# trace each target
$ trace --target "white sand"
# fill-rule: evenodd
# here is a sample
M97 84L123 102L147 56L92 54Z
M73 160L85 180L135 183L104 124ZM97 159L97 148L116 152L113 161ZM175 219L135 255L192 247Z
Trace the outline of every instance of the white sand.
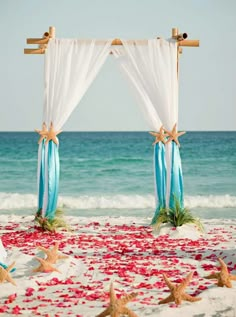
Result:
M146 316L180 317L236 316L236 281L232 282L233 288L220 288L215 285L216 280L208 280L203 277L219 269L218 256L224 259L232 273L236 275L236 221L224 220L212 220L204 221L205 232L201 235L192 225L174 229L164 225L159 232L153 233L148 225L152 219L129 217L112 218L108 217L68 217L67 222L71 224L73 231L54 234L42 233L33 228L33 217L4 216L0 217L0 237L7 252L6 265L16 261L16 271L11 274L18 286L6 282L1 285L0 302L0 315L4 316L20 314L27 316L73 316L93 317L100 313L109 302L108 293L110 282L113 281L117 295L134 292L138 292L138 298L127 304L139 317ZM161 272L165 272L173 282L179 282L191 271L195 272L192 281L186 289L186 293L203 298L200 302L191 303L184 301L179 307L173 303L158 305L159 300L168 296L169 292L163 280ZM55 266L63 273L32 273L32 268L39 266L34 256L44 257L44 253L37 251L37 245L41 244L45 247L53 246L55 240L60 242L59 250L65 254L70 255L68 259L59 261Z

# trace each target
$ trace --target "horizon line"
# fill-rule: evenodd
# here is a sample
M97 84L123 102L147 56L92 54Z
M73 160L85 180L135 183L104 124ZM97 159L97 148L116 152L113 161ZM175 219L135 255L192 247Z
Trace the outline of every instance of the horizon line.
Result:
M113 133L121 133L123 132L127 133L131 132L129 133L139 132L137 133L145 132L154 131L152 130L62 130L63 133L77 132L82 133L86 132L91 133L106 133L104 132ZM37 133L36 131L32 130L0 130L0 133ZM236 130L182 130L182 129L179 131L194 132L236 132Z

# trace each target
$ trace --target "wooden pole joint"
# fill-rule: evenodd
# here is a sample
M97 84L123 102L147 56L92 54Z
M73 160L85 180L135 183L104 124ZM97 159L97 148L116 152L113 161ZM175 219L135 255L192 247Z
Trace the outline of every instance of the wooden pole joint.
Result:
M172 38L176 40L178 45L178 50L177 54L179 59L179 54L182 54L183 52L182 46L183 47L199 47L199 40L186 40L188 36L188 34L186 33L179 33L179 32L178 28L172 28Z
M49 27L49 31L44 33L42 38L29 38L26 40L27 44L38 44L38 48L30 48L24 49L24 54L44 54L48 43L51 38L55 38L55 27Z

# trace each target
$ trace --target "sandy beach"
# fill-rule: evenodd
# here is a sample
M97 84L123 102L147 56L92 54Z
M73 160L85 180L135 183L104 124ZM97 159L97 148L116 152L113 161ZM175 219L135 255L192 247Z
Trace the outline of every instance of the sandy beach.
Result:
M216 286L216 280L203 278L211 273L219 271L219 263L216 258L221 257L226 263L231 274L236 274L236 221L213 219L203 221L204 233L202 234L192 227L187 225L177 228L164 227L158 232L154 232L149 225L151 219L135 217L66 217L66 221L71 227L71 231L67 232L47 233L35 228L32 216L9 216L1 215L0 220L0 231L2 242L7 252L5 263L9 265L14 261L16 270L10 274L17 286L7 282L1 285L0 306L0 314L4 316L21 314L27 316L67 316L88 317L95 316L102 312L109 303L109 288L112 281L117 297L135 292L139 295L126 306L139 316L193 316L236 316L236 281L232 281L233 288L222 288ZM190 272L194 272L193 277L186 289L186 293L198 297L202 297L200 301L192 303L184 301L178 306L173 302L166 304L158 305L158 302L169 295L169 290L162 277L162 273L166 274L171 282L180 283ZM40 245L46 248L52 248L58 241L60 254L68 255L68 259L60 260L54 266L61 272L43 273L32 273L33 269L40 265L35 256L44 258L45 254L36 247Z

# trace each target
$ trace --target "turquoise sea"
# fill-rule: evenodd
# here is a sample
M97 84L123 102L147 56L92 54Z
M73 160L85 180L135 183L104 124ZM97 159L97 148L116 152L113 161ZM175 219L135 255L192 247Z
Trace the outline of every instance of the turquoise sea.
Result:
M153 145L152 147L153 137L147 132L63 132L60 136L60 161L61 169L59 199L59 206L69 215L87 216L98 215L127 216L131 215L153 217L154 211ZM236 132L188 132L180 138L185 195L185 204L195 214L204 218L236 218ZM35 214L37 207L37 145L38 135L33 132L0 132L0 212L6 214Z

